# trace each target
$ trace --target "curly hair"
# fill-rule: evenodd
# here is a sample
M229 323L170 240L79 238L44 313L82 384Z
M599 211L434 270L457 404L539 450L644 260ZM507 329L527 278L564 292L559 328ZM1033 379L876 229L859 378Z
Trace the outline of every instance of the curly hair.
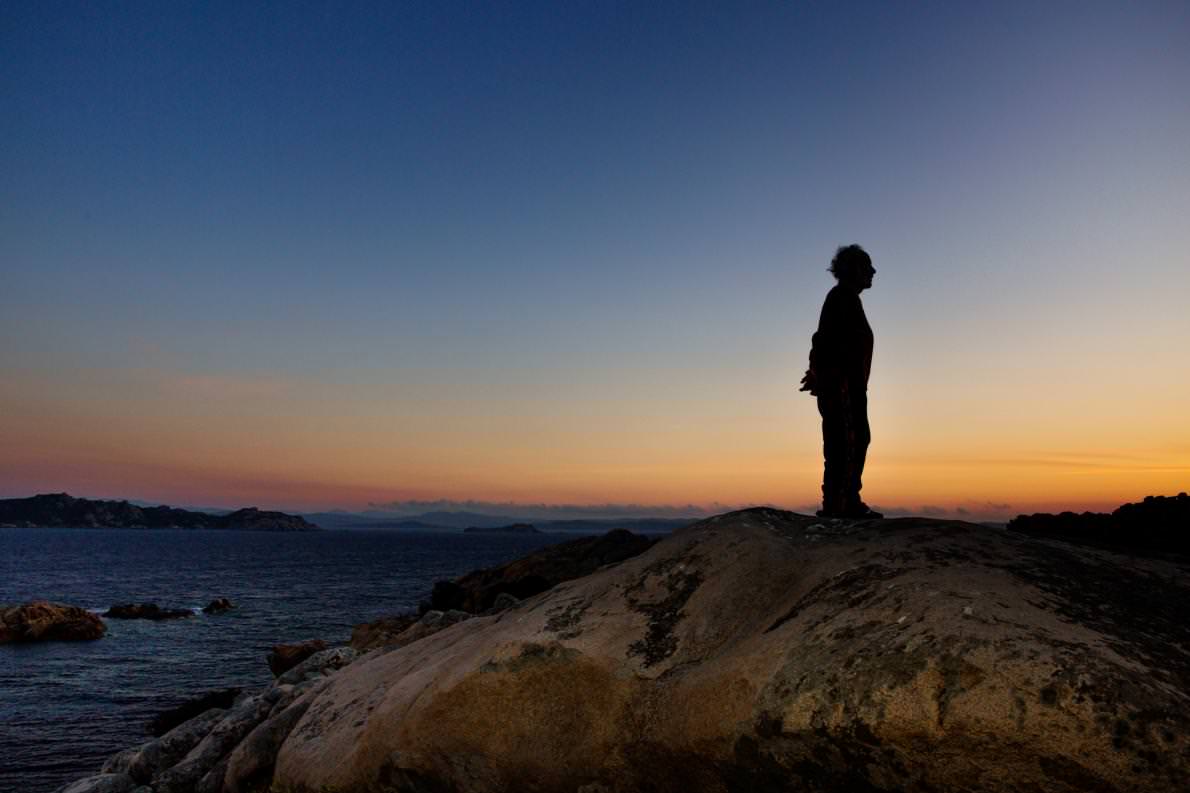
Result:
M838 279L858 274L866 266L871 267L871 257L858 243L845 246L839 247L829 267L829 271Z

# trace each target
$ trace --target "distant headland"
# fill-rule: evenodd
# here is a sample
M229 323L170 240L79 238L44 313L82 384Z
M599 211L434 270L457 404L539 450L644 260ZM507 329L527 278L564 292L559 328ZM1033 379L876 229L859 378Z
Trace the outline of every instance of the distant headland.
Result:
M542 532L530 524L518 522L508 525L493 527L487 527L473 526L464 529L464 533L501 533L524 534L541 534Z
M164 506L142 507L124 501L75 498L62 492L15 499L0 499L0 527L33 528L104 528L245 530L282 532L319 530L318 526L301 517L275 511L264 511L250 507L219 515Z

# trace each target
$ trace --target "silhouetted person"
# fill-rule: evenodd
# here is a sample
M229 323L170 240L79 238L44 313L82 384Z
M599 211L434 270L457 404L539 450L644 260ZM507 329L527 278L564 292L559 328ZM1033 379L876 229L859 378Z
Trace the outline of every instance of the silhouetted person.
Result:
M809 368L804 376L801 389L815 395L822 420L824 462L823 507L817 514L824 517L877 518L884 516L872 510L861 500L862 474L870 438L867 410L867 385L871 368L874 338L858 294L871 286L875 270L867 253L858 244L838 248L829 268L839 282L828 293L823 306L817 331L813 334Z

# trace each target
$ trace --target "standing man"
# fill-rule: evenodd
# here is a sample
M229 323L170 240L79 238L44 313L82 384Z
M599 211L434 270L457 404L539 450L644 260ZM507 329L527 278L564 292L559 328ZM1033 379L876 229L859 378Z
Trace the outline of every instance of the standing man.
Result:
M817 514L823 517L856 518L883 518L861 500L862 474L870 438L867 410L867 385L871 368L874 337L865 315L859 293L871 286L875 270L867 253L857 244L838 248L829 268L838 282L827 294L821 313L817 332L813 334L809 368L804 376L801 389L815 395L822 420L824 462L823 507Z

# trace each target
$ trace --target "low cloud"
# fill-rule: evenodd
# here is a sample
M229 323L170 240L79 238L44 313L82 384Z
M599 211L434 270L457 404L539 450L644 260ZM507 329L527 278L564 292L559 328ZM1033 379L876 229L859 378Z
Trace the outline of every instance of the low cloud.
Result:
M582 504L551 504L439 499L435 500L399 500L387 502L371 502L368 506L369 511L398 515L417 515L429 512L473 512L487 515L557 520L638 517L678 518L702 518L741 508L740 506L715 503L703 506L691 504L681 505L645 505L628 503Z

